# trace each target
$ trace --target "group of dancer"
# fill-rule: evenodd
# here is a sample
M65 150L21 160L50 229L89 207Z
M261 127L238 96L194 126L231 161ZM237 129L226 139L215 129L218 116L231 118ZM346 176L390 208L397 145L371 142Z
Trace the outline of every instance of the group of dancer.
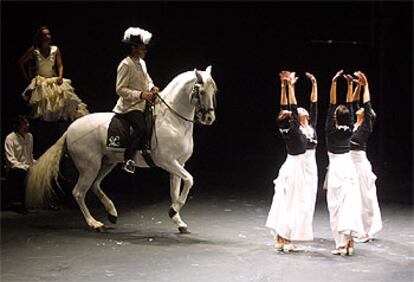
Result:
M375 182L376 178L366 154L367 142L376 116L371 107L368 81L364 73L356 71L353 76L346 74L341 70L333 77L330 92L330 101L325 126L325 134L329 160L329 166L325 177L324 186L327 191L327 201L330 218L330 224L336 247L332 254L344 256L354 254L354 241L363 242L368 242L374 239L374 235L382 228L381 215L377 197ZM298 106L295 94L295 85L298 79L295 72L283 71L279 74L281 83L280 111L276 121L283 139L286 145L287 157L280 169L278 176L274 181L275 190L271 207L265 225L270 228L275 240L275 249L286 253L300 250L291 241L306 241L313 240L313 231L312 227L318 183L318 173L315 152L317 141L316 127L317 121L317 81L311 73L305 73L312 83L312 90L310 100L310 112L303 108ZM337 97L336 92L337 82L340 77L345 77L348 86L346 100L346 105L337 105ZM359 106L360 102L361 90L363 90L363 105ZM356 110L356 121L354 124L354 110ZM356 82L356 89L352 89Z

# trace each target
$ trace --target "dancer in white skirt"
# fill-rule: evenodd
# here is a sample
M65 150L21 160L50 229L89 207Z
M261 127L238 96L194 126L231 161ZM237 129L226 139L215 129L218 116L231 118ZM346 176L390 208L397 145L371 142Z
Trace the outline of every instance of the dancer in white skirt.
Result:
M360 242L368 242L374 239L374 235L382 229L382 221L380 209L377 197L377 192L375 183L377 176L373 173L371 164L367 157L366 151L367 149L367 141L373 129L373 123L375 119L375 114L371 107L370 99L370 95L367 78L362 72L354 72L355 76L357 76L357 87L355 90L353 97L353 106L356 111L357 120L354 126L354 131L351 140L351 156L357 172L362 200L362 216L364 231L360 238L355 238L355 241ZM363 98L363 107L359 108L361 85L364 89Z
M73 120L89 113L86 106L74 92L74 88L71 85L71 80L63 78L63 66L61 53L58 47L51 44L51 35L50 30L46 27L41 27L35 35L33 46L23 55L19 61L20 68L24 76L30 83L21 96L27 101L32 108L32 118L38 118L46 121ZM35 64L35 75L32 79L32 73L31 62L34 58ZM55 68L57 64L58 74L56 76Z
M310 97L310 110L309 112L305 109L301 107L298 108L298 115L300 124L300 128L302 132L307 138L307 149L305 154L306 164L306 175L305 179L306 183L306 187L312 191L312 200L311 200L313 208L311 212L314 215L314 209L316 201L317 190L318 186L318 172L316 159L317 135L316 129L317 123L317 82L315 77L311 73L306 72L305 74L312 84L312 89Z
M359 188L358 180L353 162L350 155L350 140L352 135L353 121L352 107L348 107L343 105L336 106L336 89L337 79L342 75L343 71L337 72L332 81L330 95L330 102L325 127L326 141L328 149L329 165L326 184L327 192L327 201L330 217L330 223L333 236L335 240L336 248L332 253L338 255L352 255L354 250L352 235L362 233L361 204L361 198ZM352 78L348 83L347 103L352 102Z
M298 119L297 104L294 91L294 86L297 79L294 74L284 71L280 74L281 80L281 110L277 118L280 133L286 144L287 157L284 163L280 168L278 176L274 181L274 194L271 207L266 222L266 227L270 228L276 240L275 248L285 252L296 251L299 249L291 242L295 240L313 240L312 225L314 204L313 197L313 190L306 186L306 157L305 155L307 142L306 137L299 128L300 124ZM286 96L286 86L289 90L289 102L291 110L287 110L288 106L288 102Z

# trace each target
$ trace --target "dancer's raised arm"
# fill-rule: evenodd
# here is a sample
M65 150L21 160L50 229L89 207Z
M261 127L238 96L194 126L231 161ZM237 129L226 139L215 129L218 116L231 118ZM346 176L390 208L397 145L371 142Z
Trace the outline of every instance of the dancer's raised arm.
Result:
M347 90L346 103L351 103L353 100L353 82L354 78L350 75L348 74L343 75L343 76L347 81Z
M283 71L278 75L280 76L281 86L281 90L280 105L282 110L287 110L288 108L288 101L286 91L287 86L289 77L289 72L285 71Z
M317 81L315 77L311 74L312 73L306 72L306 76L311 80L312 84L312 89L310 99L310 114L309 121L311 125L314 129L316 129L317 121L317 102L318 98L317 89Z
M363 98L363 102L364 104L368 102L370 102L370 94L369 90L368 83L367 79L364 73L360 72L358 72L358 77L360 78L363 85L364 91Z
M339 70L333 78L332 80L330 92L330 104L336 105L337 101L336 96L336 92L337 82L338 78L342 75L343 71L344 70Z
M338 78L342 75L343 71L344 70L339 70L335 75L332 80L330 92L330 101L327 115L325 125L325 130L326 132L330 132L335 129L335 113L337 100L336 97L336 92L337 82Z
M356 82L356 86L354 91L353 93L353 97L352 99L353 103L353 107L355 111L358 111L360 107L359 103L360 101L360 97L361 89L363 84L361 79L358 76L359 71L357 71L353 74L358 78L353 81Z
M297 105L297 101L295 95L295 84L298 79L299 78L295 76L295 72L291 72L293 73L290 73L288 84L289 100L289 104L292 105Z
M366 77L364 73L360 72L358 72L358 78L360 79L364 89L363 98L363 107L364 111L361 113L357 112L357 115L361 115L363 120L362 122L362 126L361 127L365 130L372 132L373 130L373 120L375 119L373 110L372 109L370 101L370 95L367 78Z
M347 88L346 105L348 108L350 112L349 117L349 122L352 126L353 125L354 119L353 111L354 113L354 111L352 103L353 101L353 85L354 79L351 75L347 74L343 75L343 76L347 81Z
M312 84L312 89L310 99L311 102L317 102L318 97L317 94L317 81L315 77L311 73L307 72L306 71L306 76L311 80Z

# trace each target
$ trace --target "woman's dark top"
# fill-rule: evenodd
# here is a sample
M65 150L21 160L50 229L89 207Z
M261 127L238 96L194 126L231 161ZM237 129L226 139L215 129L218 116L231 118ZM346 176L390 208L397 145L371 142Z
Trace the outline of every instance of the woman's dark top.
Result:
M300 129L300 124L298 118L297 105L291 105L292 118L290 124L288 128L278 128L286 145L287 153L290 155L297 155L306 153L307 140L305 136ZM287 106L281 106L281 110L287 110Z
M346 153L350 151L350 141L352 136L353 130L353 112L352 107L349 102L346 105L350 112L350 120L349 124L336 127L335 122L335 114L336 104L329 104L328 112L326 120L325 129L327 147L329 152L336 154L341 154Z
M354 127L354 130L351 139L350 146L351 150L361 150L366 151L367 147L367 142L369 137L373 130L373 118L371 105L369 101L363 104L364 112L364 119L362 123L359 127ZM358 100L356 103L354 102L353 106L356 111L359 109L359 105Z

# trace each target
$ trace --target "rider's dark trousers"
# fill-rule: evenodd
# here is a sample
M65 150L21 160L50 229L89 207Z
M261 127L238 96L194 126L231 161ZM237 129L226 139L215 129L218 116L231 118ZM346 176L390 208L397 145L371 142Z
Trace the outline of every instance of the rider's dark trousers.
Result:
M126 119L127 119L130 125L133 129L133 133L132 138L130 145L126 150L124 154L125 160L133 159L134 154L137 150L142 148L145 141L146 131L146 125L144 113L138 110L135 110L121 115Z
M7 184L10 195L10 198L11 202L18 202L25 206L25 185L26 177L28 172L26 170L18 168L14 168L10 169L7 175Z

